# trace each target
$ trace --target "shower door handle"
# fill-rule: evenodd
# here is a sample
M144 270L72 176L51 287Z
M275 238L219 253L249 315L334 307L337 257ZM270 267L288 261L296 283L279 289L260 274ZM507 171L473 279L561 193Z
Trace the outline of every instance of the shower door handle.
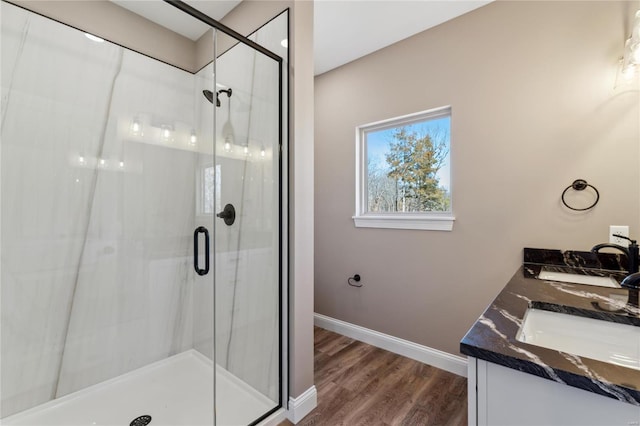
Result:
M194 232L194 266L195 270L198 275L205 275L209 272L210 262L209 258L210 254L209 248L210 242L208 230L205 227L201 226L196 228ZM205 237L205 268L200 270L199 265L199 233L203 233Z

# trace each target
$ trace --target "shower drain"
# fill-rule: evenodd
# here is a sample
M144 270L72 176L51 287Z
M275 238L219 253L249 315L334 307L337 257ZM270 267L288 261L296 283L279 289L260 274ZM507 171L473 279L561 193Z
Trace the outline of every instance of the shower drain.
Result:
M150 415L142 415L132 420L129 426L145 426L147 425L151 422L152 418Z

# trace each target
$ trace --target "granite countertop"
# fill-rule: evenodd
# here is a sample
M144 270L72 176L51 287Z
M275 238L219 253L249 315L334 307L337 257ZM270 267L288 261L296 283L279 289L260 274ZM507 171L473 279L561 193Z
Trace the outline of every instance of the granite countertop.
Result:
M627 274L622 271L626 263L626 257L622 258L616 255L598 256L605 259L589 265L573 261L585 252L559 252L551 257L556 261L544 261L545 253L554 250L525 249L525 262L467 333L460 343L460 350L464 354L608 397L640 406L640 370L630 368L520 342L515 338L528 307L554 311L640 326L640 309L628 306L616 311L606 311L600 307L621 306L620 299L626 297L628 290L542 280L536 278L542 267L555 267L562 271L592 275L612 276L619 281ZM604 271L603 262L608 267ZM560 253L562 260L556 256Z

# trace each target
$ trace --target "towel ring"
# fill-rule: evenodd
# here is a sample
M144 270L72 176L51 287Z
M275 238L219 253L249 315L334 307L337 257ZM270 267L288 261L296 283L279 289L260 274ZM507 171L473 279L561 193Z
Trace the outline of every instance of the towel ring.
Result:
M585 211L590 209L594 207L598 202L600 197L599 192L593 185L587 183L587 181L582 179L577 179L563 191L561 199L564 205L568 208L575 211ZM565 199L565 195L570 188L576 191L583 191L588 187L592 188L596 194L596 199L590 206L583 208L576 208L568 205Z

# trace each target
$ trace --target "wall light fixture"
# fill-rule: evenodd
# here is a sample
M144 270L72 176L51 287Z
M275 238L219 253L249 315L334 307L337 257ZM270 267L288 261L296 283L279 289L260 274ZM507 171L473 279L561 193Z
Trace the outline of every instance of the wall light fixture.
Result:
M172 136L173 130L172 126L167 125L163 125L162 127L161 125L161 138L164 142L168 142L172 140Z
M130 127L130 131L132 135L137 136L142 135L142 125L140 119L136 116L132 121Z
M632 80L640 71L640 9L635 14L635 16L632 27L631 36L625 41L624 55L622 61L622 65L621 74L624 79L628 81Z

